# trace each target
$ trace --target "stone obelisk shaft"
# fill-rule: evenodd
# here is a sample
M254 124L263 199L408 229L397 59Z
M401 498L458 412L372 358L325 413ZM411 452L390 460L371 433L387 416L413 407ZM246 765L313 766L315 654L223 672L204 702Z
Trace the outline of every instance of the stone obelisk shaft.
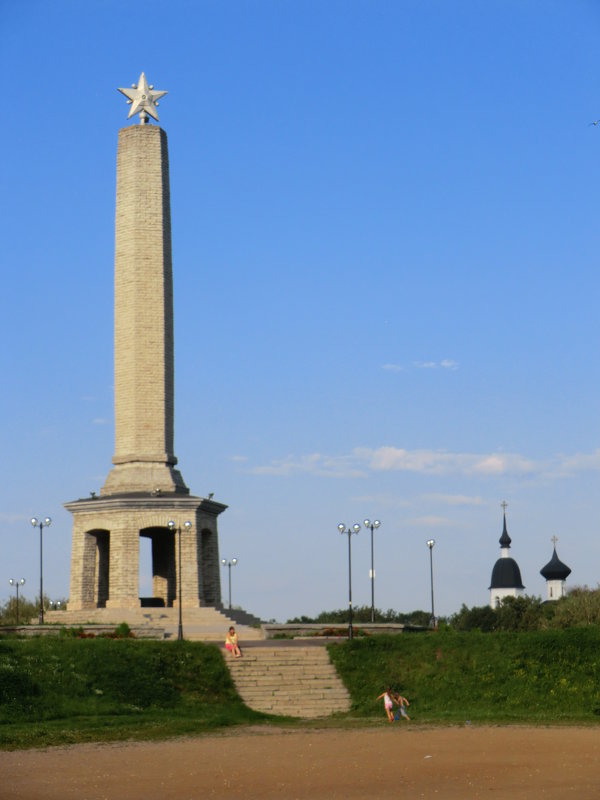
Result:
M120 130L117 160L117 186L115 240L115 449L112 469L101 492L105 495L138 492L188 492L180 473L173 468L177 461L174 452L174 374L173 307L169 174L167 139L165 132L157 126L139 125Z

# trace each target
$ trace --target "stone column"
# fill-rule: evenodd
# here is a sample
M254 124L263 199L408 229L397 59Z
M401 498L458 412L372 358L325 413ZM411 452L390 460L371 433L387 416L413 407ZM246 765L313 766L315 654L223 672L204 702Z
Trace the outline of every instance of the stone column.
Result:
M95 587L96 565L96 538L85 531L85 520L78 524L79 520L75 519L73 529L71 567L70 593L68 606L70 610L79 610L96 607Z
M139 527L133 522L125 523L111 528L110 549L110 561L109 598L106 602L106 608L140 608L139 593Z
M156 491L189 493L180 474L174 467L177 461L174 452L174 373L173 306L169 174L167 138L163 129L152 125L135 125L120 130L117 160L117 185L115 239L115 318L114 349L115 375L115 444L114 465L101 491L101 495Z

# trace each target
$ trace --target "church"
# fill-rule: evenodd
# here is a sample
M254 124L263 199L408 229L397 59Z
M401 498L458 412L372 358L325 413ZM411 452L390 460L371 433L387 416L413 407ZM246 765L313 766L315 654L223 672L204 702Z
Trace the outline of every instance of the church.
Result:
M489 588L490 594L490 604L491 608L497 608L505 597L516 597L524 595L525 591L519 566L515 559L509 553L512 541L507 531L506 514L507 503L503 501L503 530L499 540L501 555L494 564ZM555 601L566 595L566 579L572 570L558 558L556 547L557 537L553 536L552 541L554 546L552 558L539 572L546 579L546 601Z

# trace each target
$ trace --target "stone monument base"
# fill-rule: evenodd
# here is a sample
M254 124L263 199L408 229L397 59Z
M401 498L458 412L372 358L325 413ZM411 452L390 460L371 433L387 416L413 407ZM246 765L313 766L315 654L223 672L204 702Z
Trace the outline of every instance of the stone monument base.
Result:
M139 588L140 538L145 537L151 540L152 564L152 601L166 609L179 604L179 592L186 607L219 607L221 603L217 518L227 506L209 499L176 493L145 492L87 498L64 504L73 515L73 529L69 610L116 609L138 610L142 606ZM169 521L175 522L171 530ZM184 527L189 520L191 527Z
M171 640L177 638L178 630L178 608L126 609L105 608L75 611L70 609L70 602L66 611L49 611L44 613L46 622L70 627L96 625L116 627L125 622L132 628L140 631L139 635L144 637L144 629L153 630L153 637ZM182 612L183 639L222 642L230 625L235 625L241 642L261 640L266 638L260 619L240 609L208 608L189 609L184 606Z

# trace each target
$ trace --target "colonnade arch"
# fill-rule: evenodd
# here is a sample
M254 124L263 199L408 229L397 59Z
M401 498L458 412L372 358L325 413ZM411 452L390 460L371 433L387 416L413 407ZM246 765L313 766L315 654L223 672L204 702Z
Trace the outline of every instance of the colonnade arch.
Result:
M171 607L176 599L177 593L176 566L176 546L175 537L168 527L154 527L143 528L139 533L141 549L143 537L150 541L150 554L151 584L152 592L151 596L142 597L140 592L140 605L145 606L160 606ZM139 590L139 577L138 579L138 592Z

